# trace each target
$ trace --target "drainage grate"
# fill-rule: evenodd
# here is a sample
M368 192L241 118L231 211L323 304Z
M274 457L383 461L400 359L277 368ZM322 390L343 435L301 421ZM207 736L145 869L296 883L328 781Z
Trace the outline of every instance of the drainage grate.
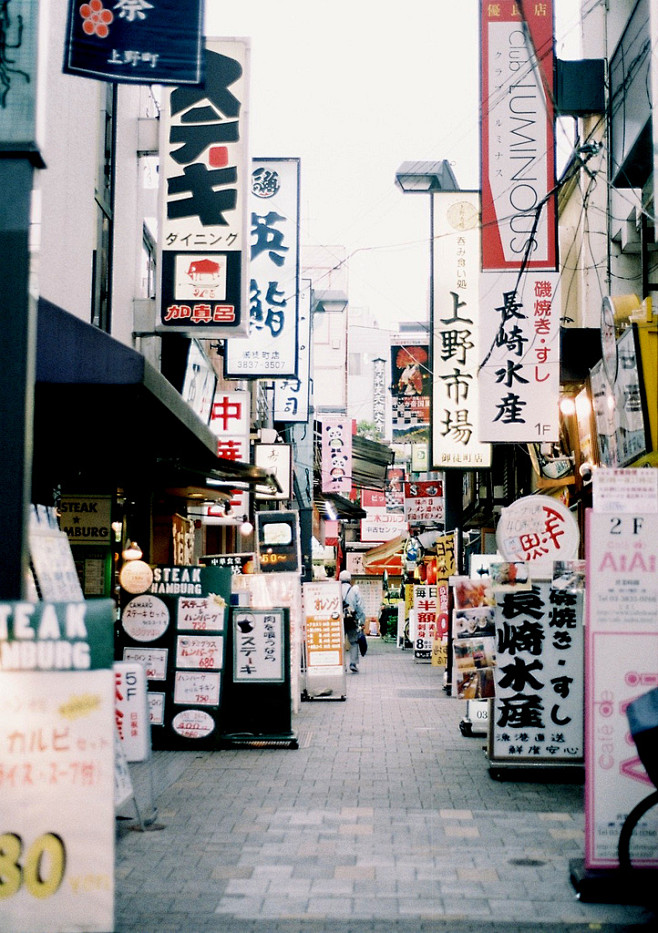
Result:
M509 864L521 867L538 867L542 866L547 863L543 860L526 857L521 857L517 858L509 859Z

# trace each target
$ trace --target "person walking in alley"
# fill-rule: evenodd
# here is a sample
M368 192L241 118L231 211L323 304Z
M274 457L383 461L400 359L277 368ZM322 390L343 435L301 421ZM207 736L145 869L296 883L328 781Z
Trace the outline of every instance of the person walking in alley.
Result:
M352 585L350 571L342 570L339 577L341 584L345 631L349 642L349 668L352 673L358 673L360 653L359 648L359 639L362 635L366 619L363 603L358 587Z

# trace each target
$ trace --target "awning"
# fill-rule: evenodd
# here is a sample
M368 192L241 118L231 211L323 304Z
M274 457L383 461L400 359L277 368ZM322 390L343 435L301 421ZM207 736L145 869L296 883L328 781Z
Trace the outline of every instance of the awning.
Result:
M381 574L386 570L391 574L398 575L402 573L402 559L407 540L406 534L391 539L365 552L362 556L363 567L368 574Z
M316 493L316 503L320 506L325 502L329 503L335 514L337 519L350 520L357 520L367 517L367 512L356 503L336 493ZM331 517L326 512L320 517L327 518Z
M74 482L81 476L92 476L99 485L106 482L124 483L126 476L148 481L162 478L175 486L182 472L192 471L203 486L205 477L253 485L273 482L269 473L253 465L217 457L217 438L161 373L141 354L44 299L39 299L37 333L34 435L34 483Z

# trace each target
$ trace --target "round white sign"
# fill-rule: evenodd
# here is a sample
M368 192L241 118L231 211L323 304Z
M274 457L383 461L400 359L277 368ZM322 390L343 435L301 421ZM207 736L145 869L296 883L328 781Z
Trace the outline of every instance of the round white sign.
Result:
M162 636L169 626L170 616L168 608L162 600L153 595L145 595L137 596L129 602L123 611L121 621L125 632L133 639L140 642L149 642L154 641Z
M556 560L571 560L578 557L579 533L577 521L568 508L559 500L544 495L536 495L519 499L507 508L503 508L500 520L496 530L496 540L499 553L508 561L517 561L534 562Z
M213 718L207 713L201 710L184 710L176 715L172 721L174 731L185 738L196 739L204 738L211 734L215 726Z

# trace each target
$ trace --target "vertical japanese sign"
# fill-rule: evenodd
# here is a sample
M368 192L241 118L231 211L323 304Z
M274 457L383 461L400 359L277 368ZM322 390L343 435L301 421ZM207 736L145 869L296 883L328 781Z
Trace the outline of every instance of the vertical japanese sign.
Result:
M250 462L250 447L249 440L251 405L250 393L242 390L232 392L216 392L212 405L209 426L211 430L217 437L217 456L224 459L246 463ZM231 512L228 516L223 505L207 505L207 520L216 524L240 524L243 520L243 516L249 512L249 494L243 490L230 490L231 498L229 502Z
M558 273L540 273L526 272L522 276L512 273L489 275L484 273L481 278L481 361L479 386L481 438L486 441L517 443L555 441L559 439L559 400L560 366Z
M115 837L114 792L114 679L112 671L114 603L110 600L68 603L4 603L0 605L0 768L3 804L0 828L0 849L2 853L2 897L0 901L0 928L15 933L59 933L76 930L104 933L114 929L114 841Z
M249 338L227 342L225 361L225 376L236 378L288 378L297 376L299 255L299 159L253 159L251 171L249 206L251 241L249 267Z
M233 683L283 683L285 679L284 656L284 613L282 609L263 610L253 609L234 609L232 614L233 618Z
M414 658L418 660L431 660L433 642L436 634L437 598L437 585L422 585L413 585L413 605L416 616L416 629L414 643Z
M516 270L527 260L528 269L555 270L557 263L555 181L553 9L553 1L522 5L512 0L501 0L495 3L481 2L481 88L482 270Z
M382 438L386 436L386 403L385 368L386 362L383 358L378 358L373 361L373 421Z
M633 807L653 789L632 741L626 714L628 704L658 684L658 513L633 511L634 490L622 483L619 490L617 511L587 512L587 559L586 723L585 864L588 869L608 869L618 867L617 843L624 820ZM658 867L655 842L658 831L658 818L654 809L643 822L645 833L634 833L633 867Z
M480 443L478 391L478 368L480 360L479 294L480 260L479 195L474 192L443 192L434 196L435 210L434 243L435 261L433 378L432 382L433 468L456 467L470 469L489 467L491 463L491 446Z
M304 285L300 289L298 301L298 327L297 372L296 378L274 380L274 421L307 423L309 414L310 392L311 301L311 280L302 280Z
M103 80L149 84L200 84L203 79L203 19L204 5L202 0L116 0L93 0L83 3L78 0L69 0L67 33L63 72Z
M14 0L2 4L0 15L0 27L2 35L2 46L0 50L0 71L2 75L0 86L0 140L5 148L36 145L37 49L38 0Z
M404 509L404 493L405 471L400 468L388 467L386 473L385 485L386 511L395 512L402 512Z
M495 696L490 734L490 759L518 765L525 763L552 762L562 765L569 762L582 762L584 751L583 726L583 660L584 648L582 591L546 581L533 584L531 588L497 592L495 617L496 637Z
M322 455L321 467L322 483L322 492L350 493L352 486L352 423L350 418L327 418L322 421L321 447Z
M342 604L340 584L336 581L330 582L304 583L302 587L304 608L306 636L306 667L309 672L317 669L324 673L332 672L343 674L344 632L342 618Z
M402 443L428 443L430 434L430 378L428 366L428 345L392 345L391 350L392 431L393 442Z
M165 93L161 115L161 206L159 332L219 338L247 335L249 323L246 307L247 279L247 217L249 174L247 131L249 42L237 40L209 40L205 52L205 84L199 88L179 87Z

